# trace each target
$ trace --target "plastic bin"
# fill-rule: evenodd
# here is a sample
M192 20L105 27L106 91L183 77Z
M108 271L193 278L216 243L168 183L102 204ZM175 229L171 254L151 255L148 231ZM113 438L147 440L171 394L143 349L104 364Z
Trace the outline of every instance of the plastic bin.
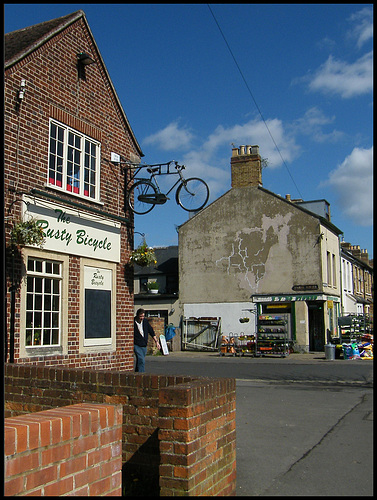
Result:
M335 355L336 345L332 344L326 344L325 347L325 358L328 360L335 360Z

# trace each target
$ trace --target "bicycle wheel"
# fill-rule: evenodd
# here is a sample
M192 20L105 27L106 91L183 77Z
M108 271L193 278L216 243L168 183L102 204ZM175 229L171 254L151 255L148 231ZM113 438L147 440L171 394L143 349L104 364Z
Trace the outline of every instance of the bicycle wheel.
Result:
M209 189L207 184L202 179L196 178L189 178L182 182L177 189L176 196L176 202L184 209L188 211L198 211L203 208L206 204L208 200L209 196Z
M127 197L129 206L132 211L137 214L145 214L151 211L155 206L153 200L157 194L157 190L153 183L148 180L139 180L130 188ZM150 198L150 201L145 201L144 197Z

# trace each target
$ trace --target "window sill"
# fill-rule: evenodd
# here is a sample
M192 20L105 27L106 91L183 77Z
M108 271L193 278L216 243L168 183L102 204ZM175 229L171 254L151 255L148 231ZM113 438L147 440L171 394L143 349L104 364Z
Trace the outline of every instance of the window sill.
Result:
M104 206L104 203L96 199L95 199L71 192L58 187L52 184L46 183L45 182L44 187L48 188L61 194L63 194L74 197L75 198L86 201L86 202L90 202L99 206Z
M44 356L57 355L61 355L63 354L63 350L62 346L25 346L25 350L27 357Z

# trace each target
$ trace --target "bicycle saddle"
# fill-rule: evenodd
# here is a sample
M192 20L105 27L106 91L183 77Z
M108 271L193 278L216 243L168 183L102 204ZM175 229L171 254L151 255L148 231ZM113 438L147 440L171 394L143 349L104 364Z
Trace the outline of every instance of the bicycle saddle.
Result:
M153 168L149 167L148 169L147 167L147 171L151 174L154 173L159 172L160 168L161 167L157 167Z

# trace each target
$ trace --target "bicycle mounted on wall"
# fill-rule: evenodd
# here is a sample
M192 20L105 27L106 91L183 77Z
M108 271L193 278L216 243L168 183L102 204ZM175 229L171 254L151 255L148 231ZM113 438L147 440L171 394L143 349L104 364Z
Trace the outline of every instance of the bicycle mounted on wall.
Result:
M180 165L175 161L160 164L146 165L135 164L127 161L122 161L126 166L125 178L129 180L126 183L126 202L129 208L136 214L140 215L149 213L156 205L162 205L169 199L168 196L173 189L177 187L175 198L177 204L187 211L194 212L201 210L206 204L209 198L209 188L205 181L195 177L186 179L182 172L185 168L185 165ZM166 193L162 193L157 181L158 175L176 175L180 176ZM142 169L145 169L151 177L147 178L136 178L136 176ZM127 170L129 171L129 178L128 179Z

